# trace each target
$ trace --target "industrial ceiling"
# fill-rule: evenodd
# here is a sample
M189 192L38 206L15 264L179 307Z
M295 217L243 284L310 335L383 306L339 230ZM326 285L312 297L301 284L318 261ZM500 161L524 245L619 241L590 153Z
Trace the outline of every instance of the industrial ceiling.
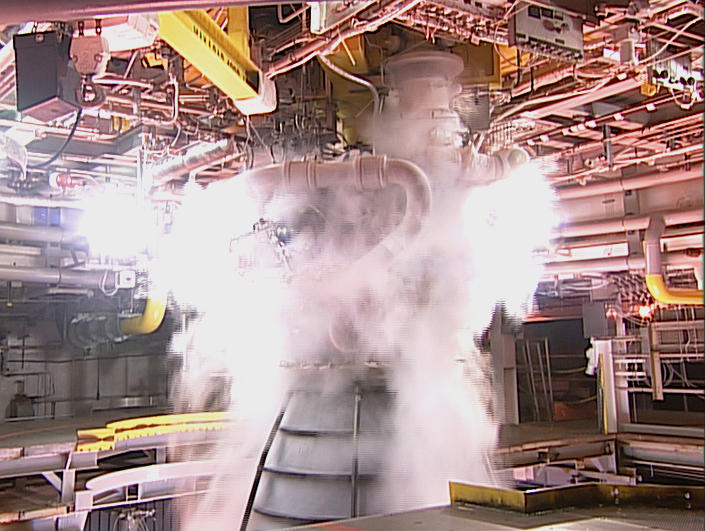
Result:
M407 350L443 348L444 337L466 334L477 359L465 355L475 405L498 425L557 420L556 401L572 412L599 402L600 438L584 444L567 481L532 447L511 447L527 461L503 465L553 485L586 480L633 482L650 461L638 437L620 435L640 415L672 414L690 428L694 411L702 415L703 341L703 2L688 0L357 0L283 3L198 0L2 0L0 8L0 401L7 408L6 436L14 441L13 423L52 420L73 434L69 451L53 439L44 464L23 461L29 442L0 453L1 492L15 492L17 478L41 475L35 495L62 514L26 516L14 506L0 504L0 521L38 520L82 527L136 529L149 519L167 530L163 504L146 509L136 502L212 492L204 478L219 474L198 449L232 427L228 407L258 390L261 366L224 362L236 344L258 352L276 348L279 329L292 356L275 362L298 376L288 390L270 378L266 426L252 428L266 443L250 494L238 491L248 521L251 511L289 521L318 521L388 510L374 503L375 463L358 464L358 434L394 410L389 396ZM322 436L298 453L334 455L347 444L356 448L352 468L307 474L352 480L352 498L306 483L286 466L287 451L319 429L348 434L326 412L348 410L356 417L349 441L328 447ZM472 326L453 326L464 295L454 292L455 263L472 262L471 298L482 317ZM134 467L170 464L165 481L192 478L188 488L161 495ZM303 302L274 308L284 297L265 278L256 290L237 282L271 269ZM656 468L669 480L700 481L703 467L675 461ZM529 275L530 303L513 313L510 301ZM255 348L247 341L254 322L276 323ZM322 374L341 370L341 393L329 398ZM102 519L97 513L112 504L139 508ZM320 500L304 510L294 493L307 491ZM696 454L703 441L687 431L686 454ZM363 394L381 416L359 417ZM462 209L453 201L470 189L475 198ZM587 348L588 382L572 383L583 368ZM184 414L110 423L133 415ZM436 320L419 320L417 308L432 308ZM205 343L202 338L229 332L236 338ZM461 224L479 220L463 244ZM113 483L94 471L126 473ZM318 411L321 426L311 424L303 411ZM167 438L177 436L176 450L166 456ZM433 378L436 370L421 364L414 369ZM235 198L246 189L254 195L249 204ZM605 465L620 454L630 466ZM574 340L557 353L560 334ZM563 440L551 450L559 454L571 446ZM486 398L477 382L493 382ZM428 337L412 330L435 329Z

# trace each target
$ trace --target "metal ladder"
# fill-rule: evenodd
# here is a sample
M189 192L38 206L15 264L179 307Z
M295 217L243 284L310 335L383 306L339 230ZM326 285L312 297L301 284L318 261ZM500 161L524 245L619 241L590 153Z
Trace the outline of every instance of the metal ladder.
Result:
M517 340L517 347L521 354L524 364L523 368L532 402L533 421L552 421L554 417L554 402L549 347L547 338Z
M260 457L240 529L245 531L253 513L257 513L257 523L263 518L291 519L293 523L323 521L364 515L368 509L365 494L376 477L376 467L371 466L367 453L363 463L360 444L370 439L370 420L385 418L387 408L384 396L390 397L388 392L355 383L346 390L332 395L302 389L292 391L272 426ZM315 457L318 452L324 453L330 449L338 457L332 466L330 459ZM294 454L286 451L289 444L298 456L309 456L297 462L286 457ZM310 491L310 495L295 502L294 498L303 491ZM282 498L282 493L289 491L293 495ZM327 498L327 504L321 507L321 498ZM311 420L304 418L303 412L311 414ZM324 485L322 492L316 484Z

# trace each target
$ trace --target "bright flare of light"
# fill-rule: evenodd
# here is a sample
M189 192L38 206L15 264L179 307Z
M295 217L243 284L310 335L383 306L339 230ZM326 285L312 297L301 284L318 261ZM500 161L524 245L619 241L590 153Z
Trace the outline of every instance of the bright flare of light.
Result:
M286 291L280 277L247 267L234 243L238 238L252 233L253 225L260 217L259 205L248 192L245 177L211 185L204 189L192 184L186 188L182 206L176 217L170 234L163 246L159 262L155 266L155 276L163 279L170 286L175 300L180 306L196 310L200 317L173 347L184 356L184 387L190 395L190 406L197 406L202 396L212 391L208 386L208 377L218 373L232 382L229 399L236 405L238 418L270 420L279 392L269 387L277 380L277 372L284 348L283 339L287 326L280 313Z
M537 253L549 247L551 229L558 223L554 208L556 198L553 190L535 164L529 163L516 169L505 179L472 190L463 208L463 231L471 248L470 275L470 310L469 321L474 332L478 333L488 325L494 306L499 302L503 302L508 312L520 316L530 310L531 298L542 273L542 265Z
M214 395L223 402L216 407L228 407L228 417L237 423L238 429L221 433L207 457L218 460L222 474L217 474L211 481L212 490L182 511L182 529L199 531L204 528L219 530L232 529L233 521L241 518L262 444L281 405L286 388L280 363L284 354L287 322L281 315L282 302L287 295L285 284L276 276L263 274L257 269L243 268L243 254L233 251L233 240L250 233L261 214L257 201L248 193L244 176L212 185L203 190L196 184L187 185L181 209L177 212L171 232L162 249L159 262L155 266L155 276L163 278L171 288L175 300L181 308L195 310L199 316L190 320L182 331L175 335L171 348L183 361L180 379L175 386L175 407L180 410L198 411L211 408Z
M253 223L258 220L260 214L256 203L248 193L243 178L214 184L204 189L195 184L190 184L186 187L181 209L176 215L170 236L164 243L160 270L157 274L168 281L178 302L191 306L202 312L222 310L229 296L235 296L243 281L237 255L233 252L231 243L233 239L252 232ZM248 276L249 281L254 277Z
M652 315L652 310L651 306L647 305L642 305L638 307L638 312L639 316L643 319L650 319Z
M87 238L91 252L117 259L128 259L146 250L154 244L158 235L158 230L154 212L148 203L140 201L134 196L110 191L85 200L86 207L79 225L79 233Z

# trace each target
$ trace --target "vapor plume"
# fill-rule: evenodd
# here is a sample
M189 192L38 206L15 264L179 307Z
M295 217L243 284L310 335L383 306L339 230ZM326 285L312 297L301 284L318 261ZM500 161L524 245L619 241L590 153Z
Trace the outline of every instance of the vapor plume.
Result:
M432 212L422 221L420 232L396 255L373 260L364 259L400 221L406 205L402 189L391 186L383 191L359 193L352 186L295 195L278 192L264 201L252 195L245 176L187 193L167 247L164 272L179 306L193 313L186 326L173 340L173 350L184 361L174 400L180 411L225 407L233 420L233 431L221 434L208 457L222 460L223 475L212 479L213 491L185 509L184 528L199 529L207 517L209 529L231 529L239 522L258 458L269 430L290 388L304 386L321 396L364 384L373 366L381 372L392 405L377 412L375 433L365 434L361 466L374 462L376 482L362 503L364 512L389 512L448 502L448 480L497 484L487 458L496 445L498 418L494 410L490 355L477 345L498 303L517 316L527 311L541 271L537 251L547 246L553 219L553 193L538 170L529 163L496 183L472 186L472 165L459 166L459 143L447 141L455 133L442 128L458 121L447 119L437 129L426 119L415 137L408 117L387 115L376 133L388 140L398 130L408 142L390 147L378 142L379 151L416 161L427 173L433 194Z

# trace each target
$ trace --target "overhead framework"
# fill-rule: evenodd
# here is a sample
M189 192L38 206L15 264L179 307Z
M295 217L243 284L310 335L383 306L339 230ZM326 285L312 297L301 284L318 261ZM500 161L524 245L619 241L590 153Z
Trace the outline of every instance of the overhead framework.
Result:
M207 75L210 80L228 96L234 100L252 98L258 95L259 87L259 70L250 58L250 49L247 40L234 41L221 29L205 11L178 11L159 14L160 26L159 35L194 66ZM231 10L229 24L234 24L235 11ZM247 24L247 17L243 20Z
M546 0L401 0L281 3L201 0L0 0L0 409L11 417L0 429L0 501L24 483L27 490L14 509L0 512L1 522L40 521L48 527L116 527L169 511L169 499L204 495L219 465L201 456L231 432L250 433L225 413L235 382L251 384L255 392L276 381L209 366L189 341L204 312L163 288L180 285L223 303L223 343L239 345L233 326L275 300L228 293L228 285L262 269L306 297L286 315L266 316L261 337L270 340L279 324L294 355L277 366L296 378L287 407L266 422L270 435L252 446L264 447L251 484L247 516L323 519L364 514L385 469L367 449L370 419L381 421L384 447L407 352L396 344L375 350L366 337L376 326L385 337L441 330L461 279L445 264L466 256L436 248L462 231L461 201L510 175L520 184L529 182L527 168L554 193L557 224L530 255L540 277L529 313L512 322L498 311L482 334L454 329L442 339L454 340L452 365L489 382L472 393L515 440L502 439L489 464L521 490L449 488L453 503L487 501L542 511L559 496L608 504L663 496L685 512L702 505L702 424L705 341L703 337L703 5L691 0L588 1ZM534 187L499 194L481 221L520 229L548 209L532 206ZM495 239L479 255L491 265L477 282L480 289L510 287L521 273L507 242ZM407 301L410 315L431 314L434 324L384 329ZM169 246L191 206L203 207L185 225L191 239L171 256ZM387 278L402 280L385 316L375 295ZM589 424L579 435L552 436L566 421ZM410 260L408 278L396 272L405 257L427 243L430 251ZM213 365L238 360L207 344ZM196 401L175 392L182 379L192 386ZM321 391L332 380L346 382L338 394ZM199 410L195 415L166 415L170 407ZM482 245L471 230L466 251ZM324 255L330 248L341 249L339 262ZM429 369L418 376L425 386L435 375ZM674 488L643 486L650 483L684 483ZM364 324L351 323L348 314L364 314ZM497 218L491 207L505 207L506 217ZM377 361L388 350L393 362Z
M14 24L21 23L31 20L45 21L101 17L134 13L142 13L191 9L200 9L224 6L251 5L268 2L197 0L128 0L124 1L112 0L69 0L58 3L51 0L31 0L24 2L9 0L0 6L0 19L5 24Z

